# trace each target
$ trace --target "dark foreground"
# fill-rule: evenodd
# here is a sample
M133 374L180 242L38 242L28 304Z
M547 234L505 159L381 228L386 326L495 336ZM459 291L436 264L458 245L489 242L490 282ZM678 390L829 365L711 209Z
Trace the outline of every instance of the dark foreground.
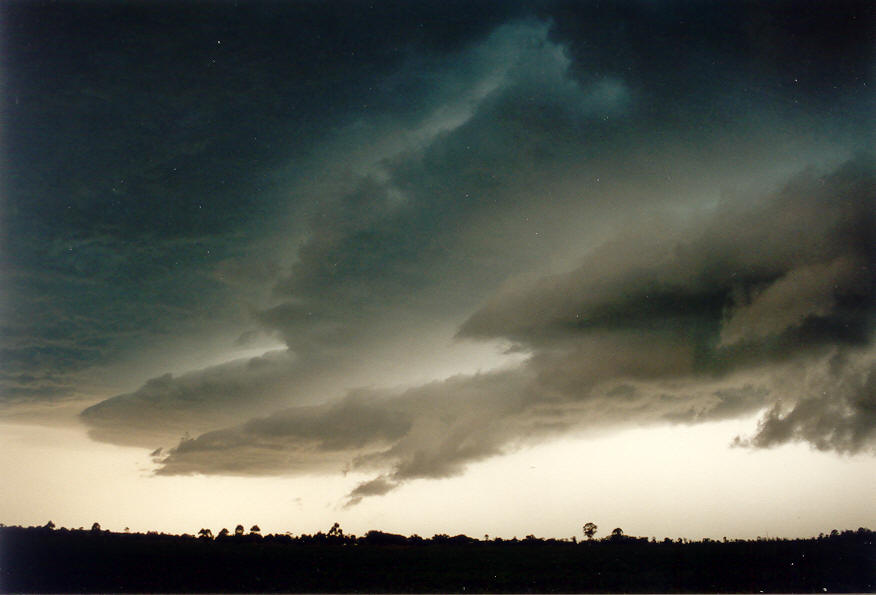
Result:
M0 588L6 592L712 592L873 592L876 555L872 530L860 529L817 539L707 542L656 542L626 537L583 543L529 538L521 541L479 541L464 537L408 538L374 532L362 538L317 535L300 537L244 535L212 539L153 534L122 534L97 531L52 530L44 528L1 527L0 532Z

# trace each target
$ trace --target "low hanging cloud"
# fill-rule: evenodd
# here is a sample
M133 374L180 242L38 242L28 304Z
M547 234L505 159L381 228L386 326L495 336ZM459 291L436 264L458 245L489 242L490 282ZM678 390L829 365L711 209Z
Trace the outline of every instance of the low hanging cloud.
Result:
M197 473L285 474L301 471L373 470L378 474L347 495L350 506L365 497L383 494L411 479L448 477L462 472L469 464L560 434L635 424L694 423L731 418L767 410L753 436L737 438L734 444L764 448L791 441L805 441L820 449L852 453L876 450L873 329L876 295L873 270L876 179L871 161L861 157L826 175L805 171L773 195L723 204L685 229L642 229L587 253L579 268L565 274L509 283L459 327L460 339L508 339L529 356L516 368L451 378L402 391L353 392L340 402L315 407L295 407L182 442L161 462L160 474Z
M174 442L185 434L197 434L233 423L242 416L268 412L277 409L279 399L286 399L295 392L289 389L289 382L294 378L304 385L309 375L301 371L301 363L288 351L274 351L255 358L243 359L176 376L169 374L149 380L137 390L107 399L83 410L80 415L93 439L118 444L154 447Z
M424 66L430 74L405 118L358 118L326 141L313 178L330 178L324 187L296 187L311 198L297 208L304 235L276 240L280 254L294 240L294 260L273 286L271 303L247 308L260 331L280 338L288 348L288 353L229 363L176 376L157 376L135 391L115 396L85 410L81 416L93 439L152 447L174 443L183 433L197 434L222 428L246 416L264 415L279 408L336 399L351 387L385 380L360 370L387 368L377 357L404 360L409 354L389 353L387 346L406 342L399 336L426 332L471 310L479 297L522 266L519 258L472 257L481 247L458 248L459 236L477 220L514 206L517 195L530 194L532 170L556 160L559 138L567 148L585 143L575 131L603 118L623 116L629 101L624 84L615 78L582 84L567 76L569 61L561 46L548 40L549 24L528 19L499 26L485 38L450 55L437 57ZM212 275L230 287L254 287L277 273L268 249L260 262L222 260ZM409 79L410 63L385 80ZM529 247L519 246L525 262L534 258Z
M503 337L535 346L602 330L629 330L686 335L694 346L717 358L730 358L732 351L716 350L715 340L721 336L727 348L742 343L769 346L770 340L796 333L802 344L786 346L793 351L820 342L865 342L869 328L875 277L870 265L874 248L874 176L872 166L863 157L824 177L805 171L767 200L742 205L728 202L687 230L655 238L648 228L634 230L590 253L576 271L530 282L511 282L463 324L459 335L474 338Z
M781 333L787 329L801 327L809 317L824 318L830 316L837 305L836 291L841 287L848 288L857 285L865 268L860 261L856 263L851 256L841 256L832 261L797 267L748 300L743 300L724 323L721 333L721 345L731 345L744 342L756 342Z
M354 506L359 503L366 497L383 495L395 489L398 484L384 476L379 476L374 479L369 481L363 482L350 492L346 505L347 507Z
M279 468L289 472L313 471L344 464L347 460L349 452L391 443L406 434L410 428L410 420L405 412L381 406L372 396L363 392L351 394L338 402L315 406L305 406L287 409L263 418L257 418L233 429L209 432L194 439L183 440L168 459L164 460L160 474L174 474L203 471L205 467L212 467L213 472L233 474L276 474Z
M818 450L845 453L855 453L867 450L876 452L876 371L876 355L872 350L867 353L841 353L818 364L810 366L806 371L810 378L808 391L799 393L797 401L775 403L763 416L754 435L746 438L736 437L733 445L762 448L766 448L792 441L806 441Z

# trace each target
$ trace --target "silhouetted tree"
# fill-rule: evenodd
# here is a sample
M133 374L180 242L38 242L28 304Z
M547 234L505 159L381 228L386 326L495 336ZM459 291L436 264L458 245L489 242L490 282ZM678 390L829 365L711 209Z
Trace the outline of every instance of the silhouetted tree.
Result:
M99 533L101 531L101 527L99 523L98 522L94 522L91 528L91 531L95 533Z
M213 536L212 531L208 528L201 528L199 532L198 533L198 537L202 539L208 539L212 540Z
M583 527L583 532L585 536L586 536L588 540L592 540L598 529L598 526L592 522L587 522Z
M260 528L258 525L254 525L250 528L250 532L251 534L260 535Z
M45 526L43 527L49 530L54 530L56 526L53 521L49 520Z
M335 537L339 538L343 537L343 532L340 527L339 523L335 522L329 530L327 534L328 537Z
M227 528L222 528L216 538L219 539L224 538L229 536L229 532Z

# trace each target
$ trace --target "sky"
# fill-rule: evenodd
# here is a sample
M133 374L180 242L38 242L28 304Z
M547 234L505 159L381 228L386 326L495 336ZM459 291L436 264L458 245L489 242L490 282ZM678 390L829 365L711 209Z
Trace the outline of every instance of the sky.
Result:
M639 536L702 537L810 536L836 528L876 527L876 167L874 139L874 5L866 2L627 2L7 2L2 11L2 201L0 205L0 449L0 521L176 532L258 523L264 532L313 533L339 522L348 534L378 529L406 534L579 537L585 521Z

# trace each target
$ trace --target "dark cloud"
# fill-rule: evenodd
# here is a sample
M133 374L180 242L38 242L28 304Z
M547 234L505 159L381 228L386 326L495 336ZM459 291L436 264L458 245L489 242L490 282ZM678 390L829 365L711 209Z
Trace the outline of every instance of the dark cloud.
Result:
M764 403L770 402L770 390L763 386L755 386L748 384L740 387L725 388L712 391L708 408L700 408L692 407L677 414L669 414L664 417L670 421L685 423L695 423L716 420L731 419L745 415L762 407ZM665 394L660 396L661 399L670 400L678 399L674 396Z
M405 309L457 319L508 276L539 269L571 240L599 234L606 221L629 209L690 193L692 184L708 187L724 171L758 166L769 150L813 151L807 130L847 149L862 144L867 54L862 50L872 10L860 4L801 12L747 5L716 5L707 11L682 3L605 6L553 3L347 3L282 5L256 2L243 5L15 3L4 5L4 167L3 242L16 249L4 251L3 335L13 376L66 375L65 384L81 387L96 367L209 325L245 331L247 312L274 308L266 292L308 311L322 329L356 326L350 315L370 321L346 332L342 341L373 332L390 313ZM312 336L306 321L272 327L290 344ZM802 55L808 63L799 86L779 72ZM58 331L76 338L62 350L51 342ZM836 119L823 105L844 106ZM743 88L764 91L748 101ZM66 396L84 398L88 390L73 390Z
M227 302L230 293L203 268L203 255L213 252L220 254L229 252L229 239L221 236L172 240L153 244L147 241L124 241L106 236L85 239L66 236L52 237L48 231L46 236L29 237L21 243L23 258L34 257L38 262L12 264L5 268L2 331L0 335L0 373L5 380L0 380L0 401L13 401L15 378L54 378L57 384L67 385L69 390L53 393L38 391L39 382L30 387L35 399L88 398L88 389L99 381L81 374L86 370L101 366L140 345L159 340L183 329L192 330L214 317L239 318L238 307Z
M766 109L772 116L797 117L817 109L824 112L834 133L851 131L872 116L872 106L865 108L868 81L872 81L872 55L868 42L876 17L873 7L866 2L848 1L808 6L804 11L791 1L765 3L754 1L712 3L707 11L697 3L678 1L653 2L598 3L559 2L544 11L553 19L552 37L566 46L573 61L573 74L583 80L607 76L621 76L630 81L645 118L692 129L702 122L711 129L698 131L698 136L714 133L731 118L747 118L754 111ZM848 122L841 121L847 108L854 114Z
M408 479L424 477L442 477L459 473L470 462L498 454L511 438L518 438L521 434L514 430L513 411L519 411L525 398L519 371L454 378L401 392L385 391L355 392L338 402L311 407L291 408L229 428L208 433L191 440L185 440L169 451L158 472L162 474L199 473L240 474L284 474L352 470L362 471L391 468L392 472L367 483L350 496L351 500L380 492L386 492Z
M257 418L234 428L209 432L195 438L183 440L163 462L160 474L194 473L268 474L332 470L337 471L348 462L349 453L382 446L396 440L409 430L410 422L404 412L383 407L376 397L358 392L332 404L286 409L263 418Z
M588 386L558 385L547 380L540 363L531 360L519 369L452 378L401 392L382 391L354 394L337 403L313 407L297 407L184 441L169 451L158 472L162 474L198 473L255 475L378 470L380 474L350 492L347 505L355 505L364 497L386 493L407 481L420 478L439 478L457 475L474 462L509 452L521 446L573 431L599 431L622 424L710 420L751 412L768 400L765 390L723 390L676 378L662 387L675 393L665 398L652 378L614 376ZM752 392L744 403L741 393ZM630 389L629 382L638 382L638 388ZM724 384L732 387L735 378Z
M277 195L267 182L272 171L292 159L299 164L332 127L351 122L368 110L403 118L409 106L420 106L423 87L385 88L382 83L412 55L428 57L458 51L518 9L510 3L481 3L477 9L421 3L383 3L375 7L351 3L284 5L260 2L237 6L225 3L206 6L166 3L120 6L105 2L87 5L13 4L5 6L4 58L7 101L8 145L17 148L3 156L16 174L10 181L14 222L9 231L34 231L29 225L45 224L87 234L99 230L125 237L188 236L242 228L255 219L263 226ZM63 210L63 220L50 223L39 211Z
M794 401L777 403L765 413L752 437L748 438L736 437L734 445L767 448L793 441L807 442L819 450L852 454L864 451L876 454L876 370L871 353L869 357L836 357L822 374L813 390Z
M383 495L391 491L397 487L396 483L382 476L376 478L362 483L352 490L345 506L350 507L360 503L364 497Z
M772 195L747 204L720 205L688 228L654 238L637 233L594 250L577 271L509 285L466 321L459 332L462 337L509 338L529 350L529 358L517 368L449 379L394 394L385 392L353 417L338 416L348 405L290 410L186 442L170 452L160 472L198 471L216 474L252 465L250 473L293 473L302 463L288 465L277 452L288 454L285 441L308 445L312 463L349 464L356 470L380 469L381 475L349 494L350 505L369 495L383 493L410 479L444 477L462 472L468 464L509 451L520 444L568 432L635 423L695 423L732 418L769 408L758 432L746 445L765 446L790 440L805 440L822 449L856 452L873 447L872 379L865 362L872 361L873 284L867 258L873 247L867 226L872 213L874 173L869 161L859 159L827 175L803 174Z
M646 228L637 230L590 253L577 271L529 282L511 282L463 325L459 334L470 337L503 337L537 347L547 341L570 340L596 332L624 331L682 338L692 347L701 368L727 368L734 358L750 357L735 348L741 343L761 356L780 357L824 343L864 343L871 333L874 278L870 265L874 243L873 199L876 181L870 160L864 156L825 176L804 172L770 198L747 206L728 202L691 229L654 239Z
M308 5L267 3L195 5L167 3L120 6L107 3L57 5L37 2L3 5L4 137L3 260L4 282L2 301L4 373L20 378L64 375L70 391L39 390L39 382L24 388L36 398L88 398L94 367L132 356L145 346L174 340L169 335L215 326L243 326L249 300L255 301L277 276L276 263L286 260L299 238L283 238L292 248L282 248L274 238L288 233L290 205L312 199L295 195L295 180L309 179L322 164L314 156L334 132L367 116L413 119L424 102L441 100L427 95L430 87L398 73L402 68L434 68L433 61L462 50L519 8L509 3L482 3L476 8L410 3ZM74 338L62 348L52 343L57 332ZM5 402L15 390L0 387Z
M547 24L526 21L498 28L479 46L457 57L462 66L444 63L430 87L434 95L444 96L450 88L461 94L437 105L421 105L420 120L405 129L368 129L376 138L351 130L357 141L369 144L374 155L362 166L364 170L339 196L328 197L307 211L309 230L288 276L276 287L277 294L319 298L330 292L332 305L347 300L360 307L370 307L367 297L377 295L382 301L438 285L438 279L469 274L462 262L470 256L456 246L460 235L482 216L516 206L521 189L540 166L556 167L555 158L568 147L581 144L575 133L605 113L623 113L623 83L607 90L605 84L582 87L565 76L568 63L559 47L546 42ZM476 269L492 283L508 270L496 270L497 261ZM520 267L513 258L505 267ZM386 133L393 141L383 147Z
M873 6L852 2L800 8L786 3L513 3L255 3L240 5L11 3L4 10L4 172L2 264L0 400L5 408L61 399L105 399L80 415L94 439L153 448L187 438L163 453L160 473L274 474L349 469L377 474L348 495L350 505L414 479L455 475L473 463L558 434L627 424L703 422L768 411L757 434L740 442L759 447L802 439L824 449L859 453L872 445L872 353L874 286L874 172L866 154L826 174L827 169L870 146ZM158 348L186 360L196 350L182 340L198 333L228 334L228 347L256 346L269 335L284 341L286 350L167 376L150 368L119 379L112 366ZM460 340L492 342L518 354L515 367L413 383L405 370L430 363L451 326ZM763 191L807 163L817 164L775 191Z
M297 362L288 353L280 351L266 354L260 357L236 361L175 377L168 374L148 381L136 391L107 399L82 411L80 418L88 427L91 438L115 443L152 447L172 441L187 433L196 434L231 423L243 415L255 415L272 410L296 393L287 386L294 377L304 384L306 375L299 373Z
M275 395L285 394L291 405L304 386L331 395L333 390L315 387L311 381L317 374L336 376L338 370L352 367L386 335L417 332L434 318L447 318L474 306L481 292L535 259L528 245L517 251L525 260L478 254L478 245L460 246L460 236L479 227L478 220L521 201L520 194L540 164L548 164L556 151L543 151L570 121L580 128L607 112L623 112L622 86L608 93L602 84L584 88L564 76L567 63L559 47L546 42L547 24L529 21L499 27L478 46L460 49L452 58L429 65L436 79L425 84L432 92L408 127L375 125L376 149L357 166L363 170L338 187L316 188L317 196L300 207L306 226L289 270L273 287L274 305L249 309L264 332L277 334L299 359L308 362L281 374L289 390L274 380L266 380ZM215 265L207 281L221 283L230 302L240 288L269 284L277 272L276 258L240 260L233 251ZM525 155L514 155L499 135L511 135L538 145ZM120 427L125 416L108 414L109 408L89 410L85 418L90 425L104 417ZM264 382L253 378L251 392L232 382L236 393L253 394L241 401L260 403ZM147 420L153 398L132 399L130 395L112 400L113 405L139 403ZM525 105L532 102L545 105L545 120L530 122ZM338 136L352 135L357 143L368 142L355 125ZM506 163L526 163L526 176L517 176ZM180 401L180 409L192 416L191 398ZM167 390L175 394L188 394L192 389L188 386ZM230 400L220 397L213 406L223 409ZM280 254L288 239L274 240ZM547 119L552 113L561 119L554 125ZM164 400L166 410L171 412L173 399ZM563 132L569 144L573 142L571 132ZM502 230L500 241L512 231Z

